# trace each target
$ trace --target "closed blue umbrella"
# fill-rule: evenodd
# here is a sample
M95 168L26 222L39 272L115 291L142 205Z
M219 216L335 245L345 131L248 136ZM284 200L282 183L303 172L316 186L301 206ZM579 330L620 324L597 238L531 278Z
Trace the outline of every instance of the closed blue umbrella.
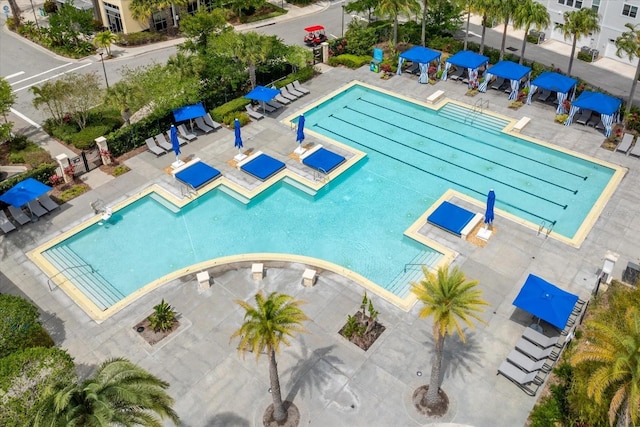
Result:
M305 138L304 130L305 118L303 114L301 114L298 119L297 134L296 140L300 145L302 142Z
M488 194L486 208L485 217L484 222L487 224L492 224L494 219L495 193L493 189L491 189Z
M181 153L180 149L180 145L177 133L177 129L172 123L170 130L170 138L173 150L174 151L176 155L176 159L179 160L179 154Z
M238 147L239 154L242 154L241 150L243 146L243 142L241 136L241 126L239 120L236 118L234 122L235 141L234 145L237 149Z

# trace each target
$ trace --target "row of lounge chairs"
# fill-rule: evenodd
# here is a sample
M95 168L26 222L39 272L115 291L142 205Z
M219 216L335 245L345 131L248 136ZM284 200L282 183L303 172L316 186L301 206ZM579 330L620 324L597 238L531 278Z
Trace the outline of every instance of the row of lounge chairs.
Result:
M578 114L574 121L579 124L588 126L593 127L598 130L604 130L604 125L599 114L591 110L587 109L581 109Z
M257 107L259 111L257 111L249 105L245 107L247 112L252 119L257 120L264 118L264 114L271 113L290 104L292 102L310 93L310 90L304 87L297 80L279 89L281 94L276 95L271 101L262 103Z
M631 134L625 133L620 144L616 147L616 151L628 155L626 154L636 157L640 157L640 142L638 141L634 144L633 144L635 137Z
M45 194L29 202L24 206L28 209L28 213L24 208L18 208L11 205L8 206L8 210L11 217L9 218L4 211L0 210L0 230L2 230L4 234L17 229L16 223L20 226L32 221L32 215L37 218L41 217L60 207L52 198Z
M168 139L169 131L159 134L154 137L147 138L145 142L149 151L158 156L162 155L172 150L172 145L170 142L170 136ZM194 118L196 128L206 134L221 128L223 126L213 120L208 112L205 116ZM180 146L197 139L197 135L189 131L184 124L177 125L178 139Z

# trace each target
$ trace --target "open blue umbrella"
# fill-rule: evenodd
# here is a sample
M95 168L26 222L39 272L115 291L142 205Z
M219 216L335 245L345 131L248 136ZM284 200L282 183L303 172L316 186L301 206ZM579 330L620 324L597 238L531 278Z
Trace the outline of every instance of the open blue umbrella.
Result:
M6 192L0 197L0 201L4 202L18 208L22 207L29 202L53 189L51 187L46 185L33 178L28 178L18 183Z
M238 119L236 118L234 122L235 141L234 146L239 149L238 150L240 155L242 154L241 150L243 146L243 142L241 136L241 125Z
M564 329L571 314L578 300L578 296L565 291L537 276L530 274L513 303L517 307L522 309L560 329Z
M296 140L300 145L302 142L305 138L304 130L305 118L303 114L301 114L298 119L297 134Z
M179 154L181 153L180 149L180 145L177 133L177 129L172 123L170 130L170 138L173 150L176 154L176 158L179 162Z
M495 194L494 190L492 189L491 189L488 194L486 208L485 217L484 222L489 225L493 223L494 217Z

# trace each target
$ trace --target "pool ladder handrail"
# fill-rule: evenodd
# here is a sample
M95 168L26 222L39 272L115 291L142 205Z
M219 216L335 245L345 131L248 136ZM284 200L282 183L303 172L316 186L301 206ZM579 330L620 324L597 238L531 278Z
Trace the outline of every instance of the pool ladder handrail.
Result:
M55 289L51 286L54 278L55 278L59 275L71 269L88 267L90 269L89 274L93 274L96 272L94 268L89 264L80 264L82 265L71 266L67 267L60 271L59 271L54 275L50 277L48 277L47 284L51 292Z
M550 227L546 228L546 222L542 221L538 228L537 235L538 236L542 233L546 234L545 235L545 240L549 236L552 231L555 224L555 222L550 222Z
M330 182L329 181L328 173L322 168L320 167L316 170L314 170L314 181L319 182L326 183Z
M181 195L184 197L192 198L192 195L197 197L197 191L192 185L188 183L184 183L184 185L181 185Z
M465 116L464 123L467 123L467 119L472 124L475 120L476 116L483 114L484 109L489 107L489 99L485 100L483 98L479 98L474 104L470 112Z

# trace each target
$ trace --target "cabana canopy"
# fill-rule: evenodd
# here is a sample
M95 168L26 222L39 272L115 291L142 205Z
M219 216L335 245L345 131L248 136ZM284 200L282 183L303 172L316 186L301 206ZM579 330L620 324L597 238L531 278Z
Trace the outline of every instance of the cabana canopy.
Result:
M564 109L563 102L569 97L569 93L577 84L577 80L567 76L554 72L544 72L531 82L530 89L527 100L527 104L530 104L532 96L538 88L547 90L552 92L556 92L556 96L558 101L557 114L564 114L568 112ZM574 90L571 97L575 94L575 90Z
M405 60L420 64L420 76L418 80L419 83L428 83L428 64L435 60L438 60L438 71L440 68L440 59L441 53L421 46L414 46L414 47L400 54L397 73L399 76L402 72L402 65Z
M516 307L520 308L553 325L560 329L564 329L579 297L563 290L535 275L530 274L513 303Z
M460 51L449 58L446 62L444 71L442 75L442 80L446 80L448 71L452 65L469 69L468 70L469 78L469 87L477 87L478 68L488 64L489 58L471 51Z
M206 115L205 109L202 103L191 105L183 107L173 110L173 114L176 122L184 121L199 117L202 117Z
M580 109L591 110L601 114L601 120L605 127L605 136L609 136L611 134L613 122L622 102L620 99L602 93L596 92L585 91L572 103L569 116L565 122L566 127L570 125L574 116L578 111Z
M478 89L482 92L485 92L488 84L493 76L495 76L510 80L511 86L511 91L508 99L512 100L517 98L521 80L531 72L531 68L516 63L511 61L500 61L490 68L489 68L485 74L485 79ZM529 86L529 79L527 78L526 86Z

